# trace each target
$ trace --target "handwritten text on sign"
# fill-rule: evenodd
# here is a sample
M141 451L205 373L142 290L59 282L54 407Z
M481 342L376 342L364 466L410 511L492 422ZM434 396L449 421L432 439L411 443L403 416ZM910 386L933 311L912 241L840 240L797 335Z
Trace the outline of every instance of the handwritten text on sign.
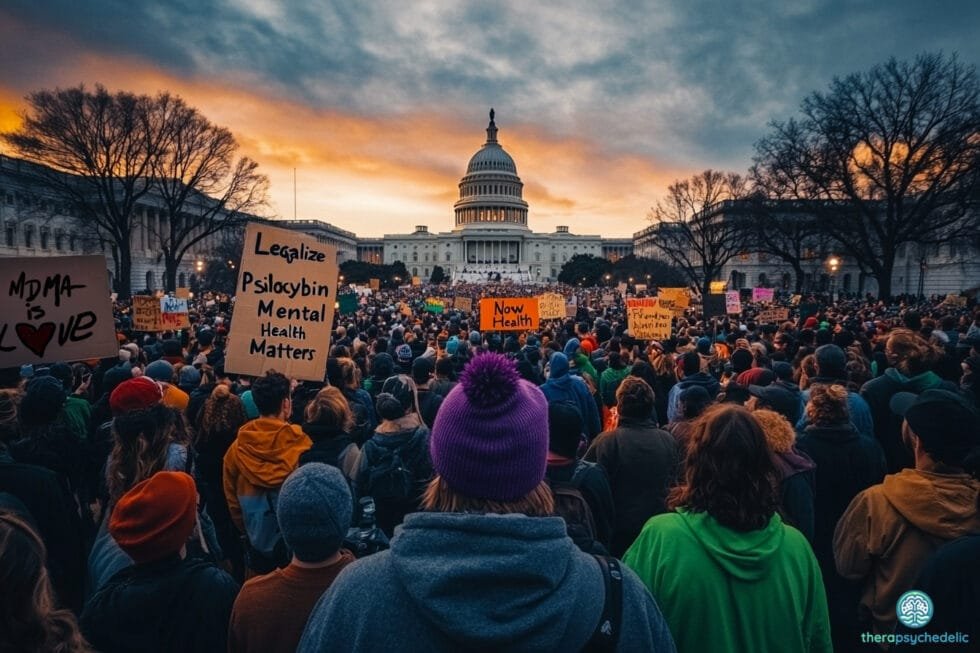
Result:
M755 287L752 292L752 302L772 302L774 298L774 289L771 288Z
M153 296L132 296L132 313L133 329L140 331L155 332L163 330L161 318L161 300Z
M538 328L538 298L532 297L530 298L485 298L480 300L480 331L523 331L534 330Z
M627 299L627 322L630 333L633 337L641 340L652 339L665 339L671 336L671 320L673 313L672 309L659 305L657 298Z
M774 308L771 309L760 311L757 317L757 321L764 324L785 322L789 316L789 308Z
M160 299L160 319L163 330L179 329L186 328L190 326L188 315L188 300L185 298L166 296Z
M115 356L118 350L108 289L106 260L102 255L34 258L0 257L0 293L4 309L0 324L0 367L39 363Z
M296 379L323 381L333 320L338 271L335 248L318 242L315 238L288 230L250 222L246 232L235 309L226 360L226 369L231 372L259 376L271 369Z
M739 290L729 291L725 292L726 304L726 312L729 314L740 314L742 310Z
M566 317L565 300L563 295L556 293L546 293L538 296L538 310L540 319L562 319Z

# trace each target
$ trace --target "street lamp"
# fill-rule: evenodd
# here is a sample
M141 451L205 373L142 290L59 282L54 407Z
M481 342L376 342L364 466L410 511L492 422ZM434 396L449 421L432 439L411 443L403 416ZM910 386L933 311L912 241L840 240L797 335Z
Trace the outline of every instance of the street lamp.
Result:
M611 279L611 274L608 273L604 275L604 280L605 280L608 285Z
M199 273L203 272L204 268L204 261L200 259L199 258L196 262L196 271Z
M835 301L835 296L836 276L842 261L835 255L831 255L827 261L827 265L830 271L830 296L831 302Z

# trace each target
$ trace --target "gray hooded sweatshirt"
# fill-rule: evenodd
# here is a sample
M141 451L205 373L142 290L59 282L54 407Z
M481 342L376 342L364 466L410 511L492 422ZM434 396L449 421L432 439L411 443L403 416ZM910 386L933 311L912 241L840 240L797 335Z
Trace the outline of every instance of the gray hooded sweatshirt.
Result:
M297 651L304 652L336 650L420 652L441 651L578 651L588 642L600 618L605 592L601 571L594 557L581 552L567 535L561 518L447 513L416 513L408 515L391 542L391 549L359 560L346 568L314 608ZM623 616L618 651L675 652L675 646L660 610L637 576L623 566Z

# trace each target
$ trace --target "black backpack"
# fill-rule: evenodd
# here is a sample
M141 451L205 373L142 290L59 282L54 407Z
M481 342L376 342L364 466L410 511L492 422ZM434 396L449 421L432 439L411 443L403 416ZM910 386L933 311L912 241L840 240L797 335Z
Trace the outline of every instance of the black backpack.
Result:
M567 534L583 552L606 556L608 552L598 540L596 522L591 507L578 486L572 481L560 481L548 480L554 498L555 508L555 515L562 517L566 524ZM581 473L588 464L584 460L577 463L573 479Z
M406 461L406 457L411 457L417 434L410 441L399 447L387 447L379 445L371 440L365 443L362 453L367 460L366 479L358 489L360 496L370 496L377 500L405 501L417 499L418 485L411 460Z

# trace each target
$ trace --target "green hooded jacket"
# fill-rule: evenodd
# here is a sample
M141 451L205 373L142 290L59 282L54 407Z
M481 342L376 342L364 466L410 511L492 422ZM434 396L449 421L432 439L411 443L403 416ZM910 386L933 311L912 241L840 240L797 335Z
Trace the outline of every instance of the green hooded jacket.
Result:
M667 620L680 653L701 653L706 651L799 652L832 651L828 609L820 569L807 541L799 531L786 525L776 513L765 528L741 533L723 526L707 513L692 513L680 509L650 519L622 560L634 570L652 593Z

